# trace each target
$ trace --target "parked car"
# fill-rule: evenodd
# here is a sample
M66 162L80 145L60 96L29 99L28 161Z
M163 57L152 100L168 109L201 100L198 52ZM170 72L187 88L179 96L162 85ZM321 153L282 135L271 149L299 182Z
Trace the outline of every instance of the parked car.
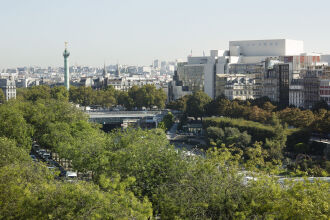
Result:
M71 178L77 178L77 172L71 171L67 171L66 173L66 177Z
M50 159L51 158L51 154L48 152L44 152L43 154L42 152L42 156L41 154L42 158L46 159Z
M39 149L37 150L36 151L40 157L41 156L42 156L44 152L45 154L46 150L44 149Z
M72 182L76 180L77 180L77 172L70 171L66 171L66 175L65 175L68 182Z

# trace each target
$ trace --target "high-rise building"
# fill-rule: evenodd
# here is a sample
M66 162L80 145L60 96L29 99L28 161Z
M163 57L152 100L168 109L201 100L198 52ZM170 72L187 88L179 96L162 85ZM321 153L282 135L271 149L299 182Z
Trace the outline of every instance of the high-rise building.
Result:
M117 69L115 73L115 76L118 77L119 77L121 72L120 71L120 67L118 63L117 65Z
M156 58L153 62L153 67L157 69L158 68L160 68L160 61L157 59Z
M70 76L69 69L68 58L70 54L68 50L67 49L67 42L65 42L65 49L63 53L64 61L64 85L68 91L70 87Z
M303 53L303 42L294 40L282 39L273 39L269 40L229 41L229 50L210 50L210 56L199 56L201 57L188 56L186 65L178 65L177 74L179 81L182 81L182 86L186 86L192 91L201 90L208 94L211 98L215 98L227 89L228 98L232 97L243 98L260 98L263 94L263 78L266 71L265 62L267 58L278 59L282 56L289 56L287 55L297 56ZM276 82L276 87L280 85L278 81L280 76L284 83L283 74L275 76L273 81ZM282 96L284 94L284 85L281 85ZM287 91L286 96L286 101L288 104L288 97L289 93ZM285 84L285 88L289 88L289 84ZM216 88L221 85L224 88ZM273 98L279 99L279 95ZM226 82L229 85L226 87ZM239 76L243 74L246 76ZM226 81L224 85L224 80Z

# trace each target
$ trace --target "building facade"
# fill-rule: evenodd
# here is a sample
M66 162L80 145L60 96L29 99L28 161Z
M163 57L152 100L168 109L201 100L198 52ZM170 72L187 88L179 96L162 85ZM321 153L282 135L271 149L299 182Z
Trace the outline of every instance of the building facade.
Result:
M16 87L15 80L11 77L10 77L6 79L0 79L0 87L2 90L4 94L7 101L12 98L15 99L16 97Z
M325 101L330 107L330 78L326 79L320 79L320 86L319 90L320 94L320 99Z

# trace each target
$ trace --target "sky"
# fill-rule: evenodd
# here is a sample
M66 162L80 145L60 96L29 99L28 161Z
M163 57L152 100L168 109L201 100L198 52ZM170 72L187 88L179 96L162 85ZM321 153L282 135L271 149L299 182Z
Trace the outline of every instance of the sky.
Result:
M264 0L121 0L0 0L0 68L7 68L25 66L63 66L63 59L64 41L69 41L70 64L80 65L103 66L104 61L107 64L150 65L153 59L172 61L179 59L185 59L191 51L196 55L208 54L210 49L228 49L228 41L233 40L243 40L284 38L300 40L304 41L306 52L313 52L330 53L330 0L280 0L274 1Z

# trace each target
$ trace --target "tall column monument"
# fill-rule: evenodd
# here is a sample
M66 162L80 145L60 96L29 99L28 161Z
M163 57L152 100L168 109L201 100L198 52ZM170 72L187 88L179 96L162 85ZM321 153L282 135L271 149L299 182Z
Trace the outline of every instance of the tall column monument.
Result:
M68 50L67 49L67 44L69 43L65 42L65 49L63 53L64 61L64 86L65 86L67 90L69 90L70 84L70 75L69 71L68 58L70 54Z

